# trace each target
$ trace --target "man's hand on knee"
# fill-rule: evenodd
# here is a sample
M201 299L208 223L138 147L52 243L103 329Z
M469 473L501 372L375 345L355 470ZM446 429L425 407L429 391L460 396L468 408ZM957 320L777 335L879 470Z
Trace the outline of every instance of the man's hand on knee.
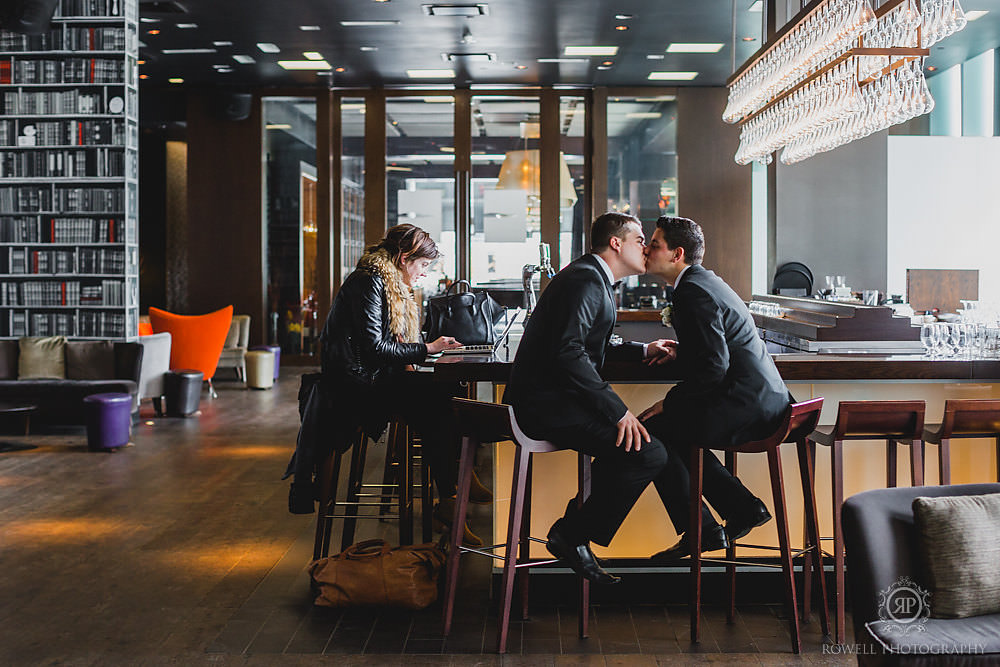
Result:
M643 425L631 411L627 411L624 416L620 419L617 425L618 432L616 446L624 446L626 453L633 450L638 451L641 449L643 439L647 442L651 440L649 434Z

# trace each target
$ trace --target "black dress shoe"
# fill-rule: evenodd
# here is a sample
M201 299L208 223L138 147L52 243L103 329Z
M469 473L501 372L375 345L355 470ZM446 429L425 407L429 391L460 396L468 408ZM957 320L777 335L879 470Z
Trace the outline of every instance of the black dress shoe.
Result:
M691 555L688 533L684 533L678 542L669 548L653 555L650 559L654 564L666 563L675 561ZM701 553L705 552L728 548L729 544L726 534L721 526L717 525L709 529L702 529Z
M605 571L598 563L588 544L574 545L564 538L560 532L553 527L549 532L546 547L551 554L566 563L578 574L596 584L616 584L620 582L620 578Z
M733 542L746 536L751 530L768 522L772 517L764 503L757 498L746 512L726 520L725 532L729 540Z
M290 484L288 505L290 513L297 514L310 514L315 512L315 503L318 495L315 483L310 481L308 482L293 482Z

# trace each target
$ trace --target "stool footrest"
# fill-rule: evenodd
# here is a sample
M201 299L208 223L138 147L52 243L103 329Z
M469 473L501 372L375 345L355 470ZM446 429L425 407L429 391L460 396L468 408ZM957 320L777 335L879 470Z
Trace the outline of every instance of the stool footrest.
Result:
M373 519L383 521L393 521L398 520L398 517L370 515L325 515L324 519L332 519L371 520Z
M776 569L782 569L782 565L750 561L735 561L724 559L715 559L701 558L700 561L702 564L706 563L743 566L750 565L760 567L764 567Z

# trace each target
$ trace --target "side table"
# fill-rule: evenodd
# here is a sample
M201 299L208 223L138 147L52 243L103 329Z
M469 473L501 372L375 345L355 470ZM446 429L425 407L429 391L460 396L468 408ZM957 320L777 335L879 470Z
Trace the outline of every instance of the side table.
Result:
M33 412L37 411L38 405L28 403L0 402L0 415L19 415L23 417L24 425L24 435L27 436L30 432L30 417ZM21 443L0 442L0 453L32 449L36 446Z

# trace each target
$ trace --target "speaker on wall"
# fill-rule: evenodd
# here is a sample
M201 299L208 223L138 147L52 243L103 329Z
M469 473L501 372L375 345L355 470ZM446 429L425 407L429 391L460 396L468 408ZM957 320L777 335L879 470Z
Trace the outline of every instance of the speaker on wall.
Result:
M12 32L29 35L42 34L50 30L50 22L59 0L8 0L2 4L6 5L0 20L0 27Z
M250 115L252 100L252 95L248 93L225 92L219 94L216 105L217 111L222 120L239 121L247 119Z

